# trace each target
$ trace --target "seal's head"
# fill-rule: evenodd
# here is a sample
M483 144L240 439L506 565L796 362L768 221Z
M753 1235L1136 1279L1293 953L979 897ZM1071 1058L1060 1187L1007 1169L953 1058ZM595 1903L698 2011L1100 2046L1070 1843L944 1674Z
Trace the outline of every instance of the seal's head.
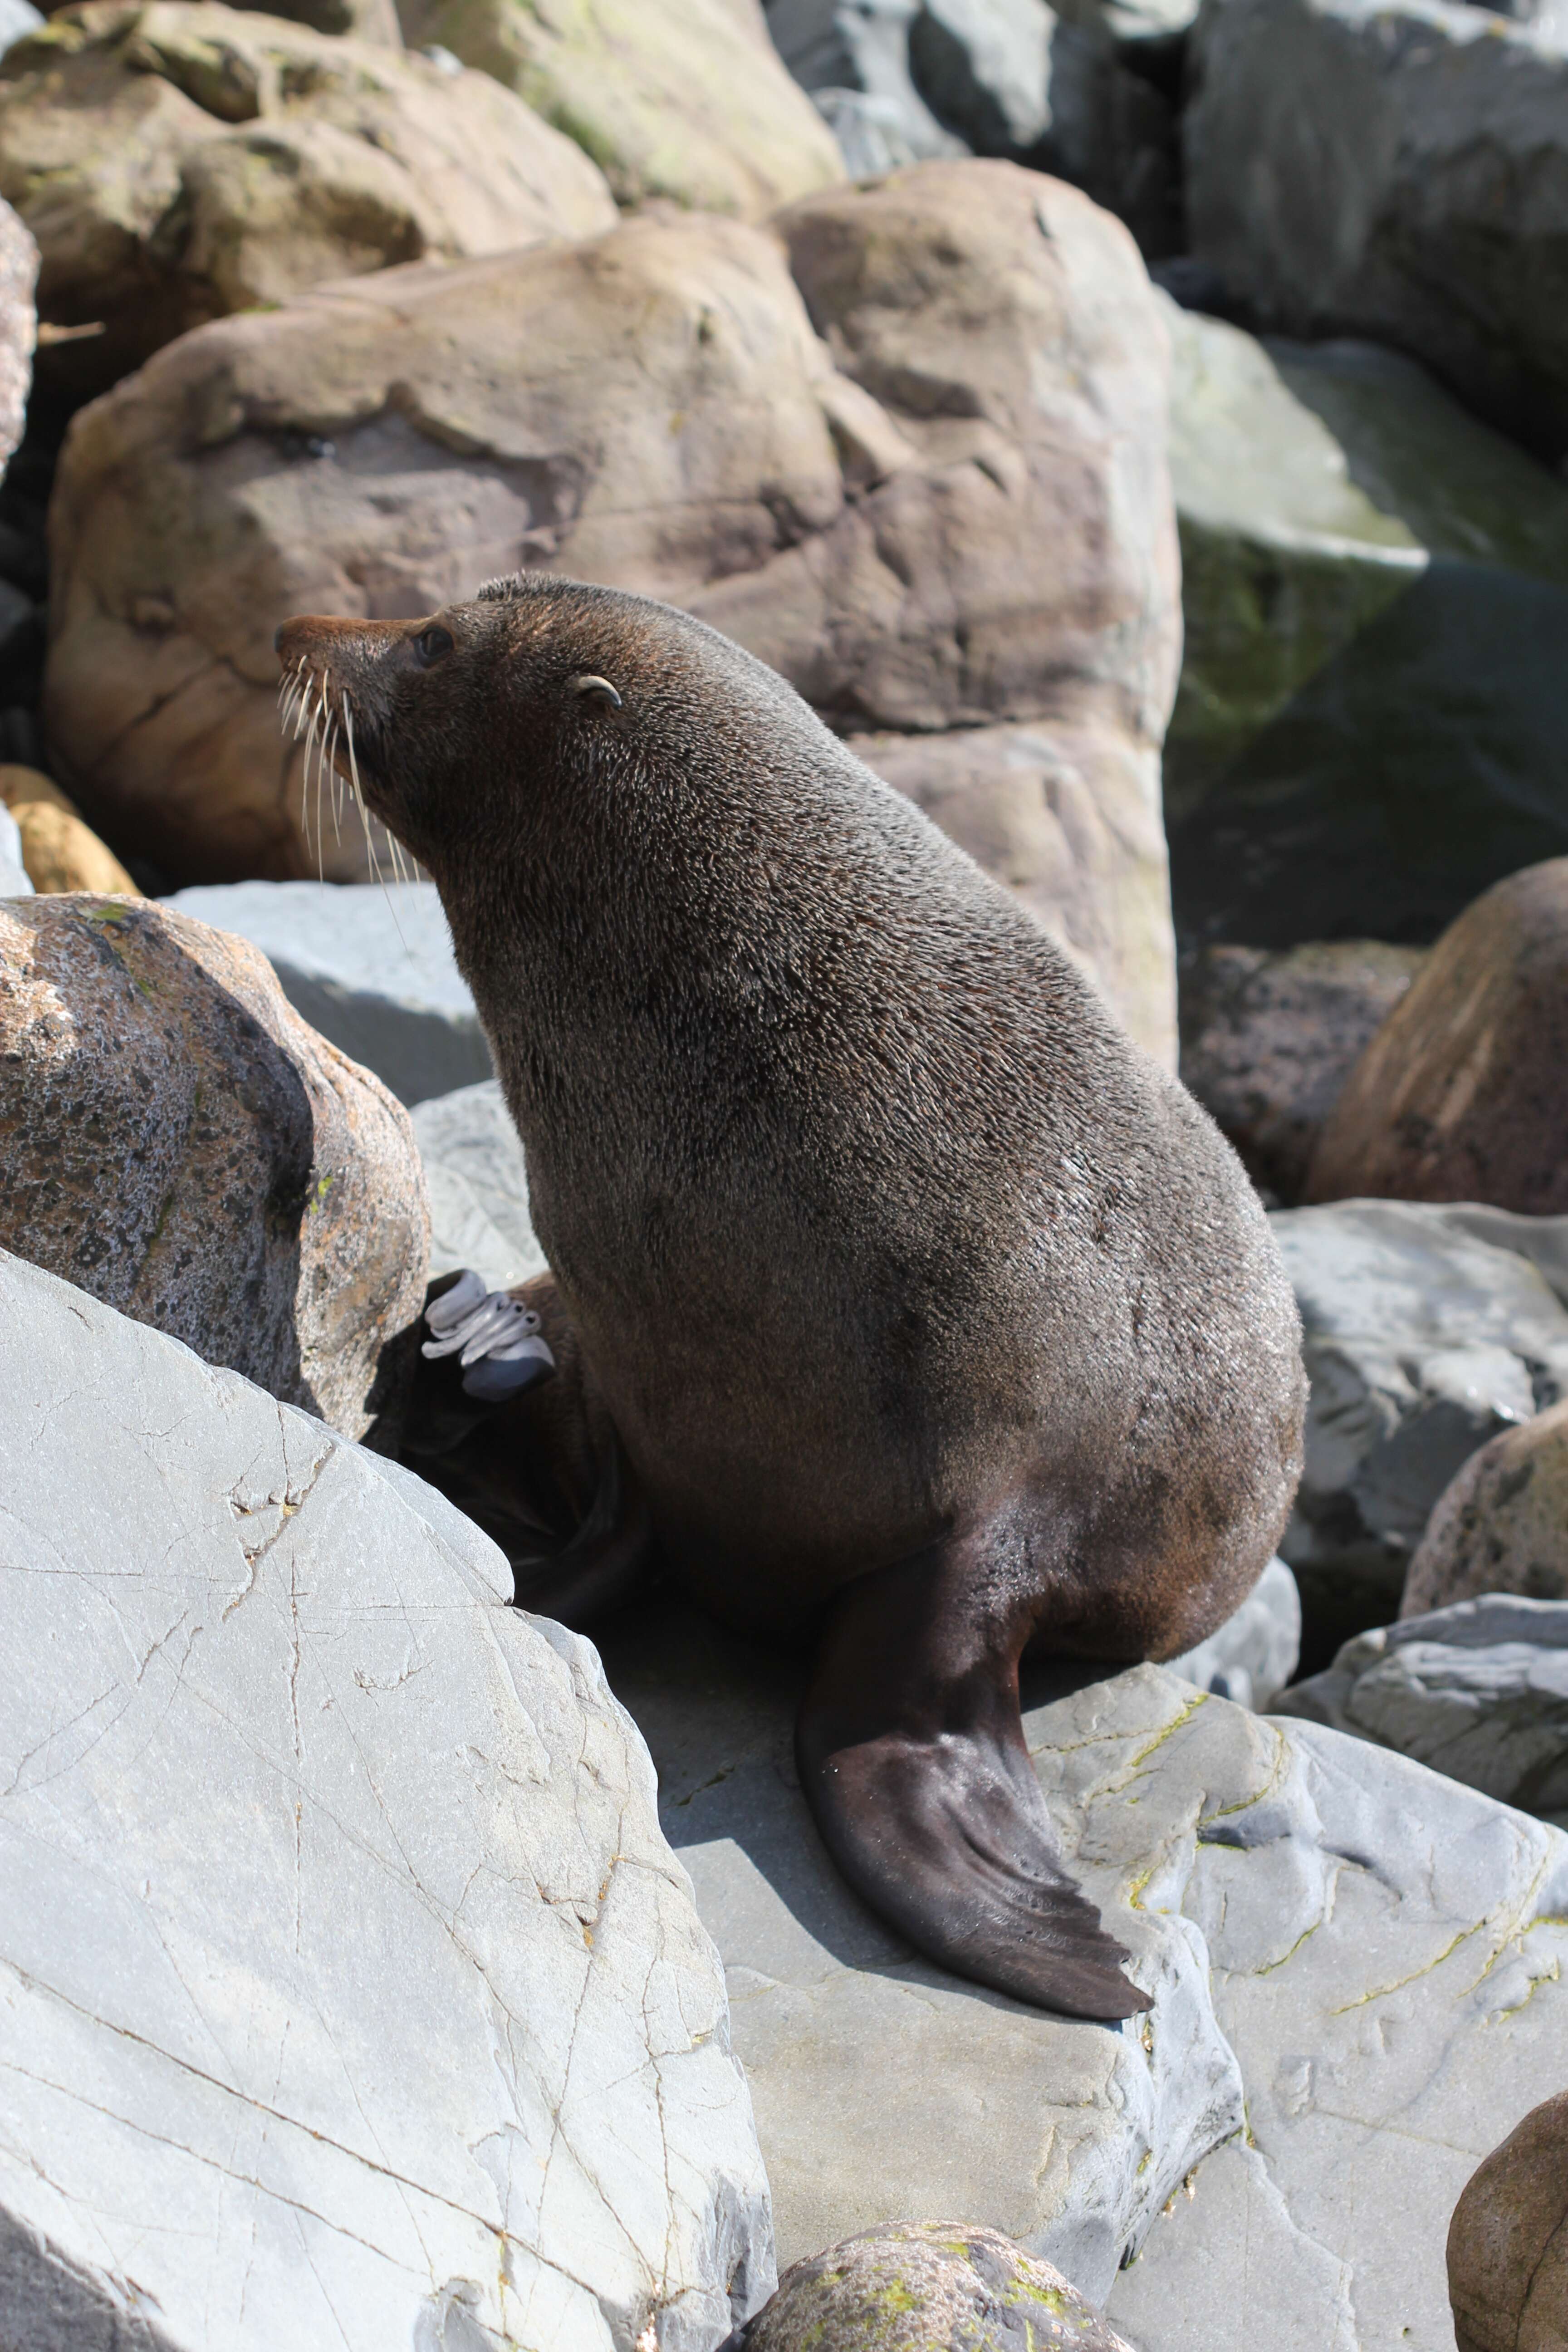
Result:
M310 742L311 755L353 782L367 808L439 878L457 842L472 856L514 851L539 814L528 781L616 768L629 754L628 728L639 714L646 721L669 663L668 614L646 601L541 573L489 582L472 602L452 604L425 617L378 622L319 616L290 618L277 631L286 720ZM644 610L661 618L658 628L637 625ZM713 634L692 622L691 632L710 640Z

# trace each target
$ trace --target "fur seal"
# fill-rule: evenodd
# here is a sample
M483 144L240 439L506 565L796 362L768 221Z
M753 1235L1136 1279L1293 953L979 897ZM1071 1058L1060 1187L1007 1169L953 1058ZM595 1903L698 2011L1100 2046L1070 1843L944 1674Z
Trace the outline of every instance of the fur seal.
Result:
M815 1664L797 1725L802 1787L842 1873L914 1946L954 1971L1057 2011L1109 2021L1149 2007L1094 1908L1066 1873L1021 1732L1016 1668L1026 1646L1117 1662L1175 1655L1215 1631L1250 1589L1281 1531L1300 1467L1304 1389L1295 1305L1265 1218L1236 1158L1194 1100L1128 1041L1064 956L1003 890L847 748L775 673L703 624L651 599L522 573L423 620L291 619L276 639L294 709L306 699L370 808L435 877L526 1151L535 1223L553 1275L525 1291L589 1421L581 1470L619 1457L628 1502L519 1600L564 1614L626 1575L628 1512L700 1602L743 1629L814 1633Z

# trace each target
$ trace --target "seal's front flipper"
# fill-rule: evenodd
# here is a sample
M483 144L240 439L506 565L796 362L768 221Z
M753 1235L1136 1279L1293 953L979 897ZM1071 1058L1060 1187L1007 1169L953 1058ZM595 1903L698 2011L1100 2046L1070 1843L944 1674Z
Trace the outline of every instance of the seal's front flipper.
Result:
M1129 1954L1102 1928L1097 1910L1065 1871L1047 1809L1025 1746L1018 1709L1016 1660L1030 1626L1025 1612L1010 1604L982 1538L947 1544L865 1578L838 1593L797 1725L796 1748L804 1791L832 1857L862 1897L924 1954L957 1973L1061 2014L1110 2021L1148 2010L1152 2002L1121 1972Z

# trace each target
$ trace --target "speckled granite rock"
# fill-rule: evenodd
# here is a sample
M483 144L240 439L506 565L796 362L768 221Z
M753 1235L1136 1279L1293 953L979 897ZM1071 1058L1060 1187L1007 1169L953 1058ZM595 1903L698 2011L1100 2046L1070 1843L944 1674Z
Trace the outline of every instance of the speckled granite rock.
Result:
M766 2192L744 2081L728 2046L723 1984L684 1875L658 1831L649 1761L584 1641L502 1606L511 1579L495 1549L419 1481L37 1270L0 1255L0 1386L7 1637L0 1654L0 2340L153 2352L476 2352L505 2343L546 2352L629 2352L656 2322L660 2352L709 2352L773 2286Z
M509 1288L544 1270L546 1262L531 1226L523 1149L508 1114L499 1082L489 1080L418 1104L412 1121L424 1165L432 1216L431 1277L466 1266L479 1272L489 1288Z
M1271 1218L1301 1310L1310 1384L1304 1478L1280 1550L1302 1581L1309 1617L1338 1598L1352 1613L1331 1643L1396 1616L1407 1566L1439 1496L1468 1458L1488 1440L1568 1394L1568 1218L1531 1219L1470 1207L1362 1200L1277 1213Z
M351 1436L394 1447L413 1369L429 1238L422 1172L406 1115L378 1081L300 1020L256 950L154 901L39 895L0 907L0 1242L125 1314L184 1340L207 1362L228 1367Z
M1476 2171L1456 2208L1447 2242L1448 2278L1458 2352L1551 2352L1568 2340L1568 2093L1562 2093L1532 2110Z
M1406 1577L1400 1614L1414 1616L1485 1593L1520 1594L1540 1601L1568 1601L1568 1404L1559 1404L1498 1435L1468 1460L1436 1505Z
M491 1058L467 985L458 970L446 921L434 884L337 885L300 881L196 887L175 894L169 903L206 924L248 940L267 955L289 1002L321 1034L379 1076L401 1101L410 1106L489 1076Z
M1436 1770L1511 1805L1560 1821L1568 1814L1568 1601L1534 1601L1510 1593L1490 1593L1368 1631L1343 1646L1331 1667L1279 1694L1275 1712L1330 1726L1415 1759Z
M1130 2352L1125 2345L1055 2268L1021 2252L996 2231L954 2223L899 2223L850 2240L791 2267L770 2303L735 2338L726 2352Z

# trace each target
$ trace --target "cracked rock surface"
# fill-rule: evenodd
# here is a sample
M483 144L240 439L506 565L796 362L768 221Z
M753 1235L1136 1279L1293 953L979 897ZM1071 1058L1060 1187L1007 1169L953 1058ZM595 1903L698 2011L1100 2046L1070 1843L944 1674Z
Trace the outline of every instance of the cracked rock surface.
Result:
M1568 2020L1568 1837L1397 1756L1313 1725L1255 1717L1147 1666L1082 1692L1030 1722L1031 1746L1047 1791L1084 1813L1077 1862L1131 1889L1138 1908L1168 1927L1183 1921L1206 1950L1213 2009L1245 2084L1247 2128L1197 2170L1191 2199L1178 2195L1106 2298L1110 2321L1143 2352L1451 2352L1443 2252L1451 2210L1474 2165L1558 2077Z
M229 1368L352 1436L395 1448L423 1304L429 1232L421 1167L407 1116L379 1082L298 1018L258 950L153 902L74 895L33 897L0 905L0 1243L123 1313L185 1342L206 1362Z
M163 352L76 421L57 483L47 723L58 775L181 883L316 873L300 823L301 746L279 747L273 631L289 613L420 614L522 564L653 594L698 613L773 666L870 758L1051 919L1142 1041L1173 1061L1175 982L1158 790L1158 749L1174 688L1180 631L1175 534L1164 457L1166 331L1128 233L1073 189L1006 163L968 160L898 172L871 188L805 198L763 230L703 215L632 219L605 236L451 266L383 270L267 313L223 320ZM330 878L360 878L364 850L349 831L323 846ZM1132 918L1144 938L1125 962L1110 945Z
M41 247L40 316L61 326L101 323L103 330L50 354L51 380L79 400L106 388L174 335L239 309L277 304L321 281L426 258L487 253L547 237L594 234L615 222L615 205L602 174L584 152L485 74L446 72L424 57L208 0L87 0L9 47L0 72L0 194L16 207Z
M658 1822L649 1760L585 1642L502 1605L511 1577L496 1549L419 1481L20 1260L0 1255L0 1315L26 1342L0 1352L0 1432L16 1465L0 1505L8 1632L0 1664L0 2333L16 2343L111 2343L140 2352L388 2351L629 2352L651 2326L662 2352L710 2352L773 2288L767 2192L716 1958Z

